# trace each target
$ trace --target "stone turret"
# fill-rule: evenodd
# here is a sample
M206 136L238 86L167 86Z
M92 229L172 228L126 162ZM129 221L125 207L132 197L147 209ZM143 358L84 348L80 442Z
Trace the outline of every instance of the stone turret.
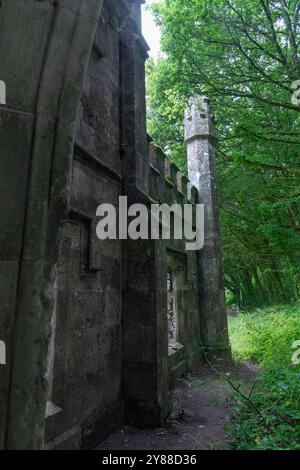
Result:
M203 341L208 353L208 357L221 356L230 356L225 299L225 293L222 260L218 200L215 176L215 148L216 134L213 115L211 109L209 99L204 97L190 98L185 114L185 144L187 149L189 178L192 184L198 189L200 196L200 203L205 204L205 244L199 255L200 300L201 306Z

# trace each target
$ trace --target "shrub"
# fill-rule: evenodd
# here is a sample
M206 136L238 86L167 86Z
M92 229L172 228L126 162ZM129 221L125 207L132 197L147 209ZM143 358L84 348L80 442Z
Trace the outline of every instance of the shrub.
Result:
M300 309L298 304L290 306L282 306L258 310L248 314L241 314L236 318L229 318L232 348L234 357L240 360L250 360L255 361L261 365L262 373L256 387L251 396L252 408L247 401L239 401L230 425L228 427L231 449L246 449L299 450L300 446L300 366L291 364L293 342L300 339Z

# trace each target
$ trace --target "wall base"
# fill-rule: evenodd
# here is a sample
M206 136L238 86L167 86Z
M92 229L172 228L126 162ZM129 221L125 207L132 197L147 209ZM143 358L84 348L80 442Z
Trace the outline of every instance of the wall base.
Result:
M119 429L125 423L125 409L123 400L119 400L106 409L101 411L95 410L89 413L89 414L80 426L76 426L58 436L46 443L45 450L84 450L93 449L110 434Z
M126 400L126 423L135 426L139 428L151 428L160 427L165 425L167 419L171 412L171 405L167 400L164 402L159 404L151 402L142 401Z

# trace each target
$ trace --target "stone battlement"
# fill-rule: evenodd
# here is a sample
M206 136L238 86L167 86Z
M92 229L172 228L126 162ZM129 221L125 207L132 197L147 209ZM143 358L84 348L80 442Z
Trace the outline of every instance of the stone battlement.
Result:
M170 161L162 149L154 143L152 141L149 145L149 162L150 166L149 177L149 196L160 203L190 203L197 204L199 195L197 188L191 184L189 180L179 169L174 163Z

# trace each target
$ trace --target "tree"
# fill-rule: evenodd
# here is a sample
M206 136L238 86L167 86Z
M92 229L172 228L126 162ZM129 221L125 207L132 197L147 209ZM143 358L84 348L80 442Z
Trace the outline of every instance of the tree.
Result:
M300 249L299 192L300 106L292 102L292 84L300 78L299 44L300 40L300 2L296 0L252 0L248 2L241 0L165 0L153 7L156 21L161 26L163 58L148 64L148 102L149 130L152 136L166 151L182 170L186 171L186 156L183 147L183 127L182 120L184 105L188 97L195 94L209 95L213 103L218 131L218 177L220 192L226 285L238 302L286 300L299 295L300 278L299 257Z

